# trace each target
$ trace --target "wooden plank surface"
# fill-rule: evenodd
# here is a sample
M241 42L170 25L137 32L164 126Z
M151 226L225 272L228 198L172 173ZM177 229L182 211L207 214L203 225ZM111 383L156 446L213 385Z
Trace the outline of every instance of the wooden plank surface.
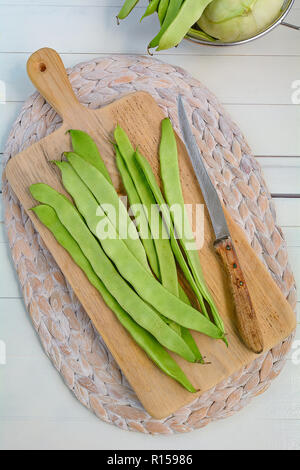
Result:
M31 334L36 346L35 355L29 357L26 364L20 358L12 364L9 356L14 355L14 348L10 338L15 337L17 342L22 343L23 335L32 333L32 327L21 299L7 299L8 287L14 296L20 296L16 279L9 274L14 272L3 231L0 231L4 245L0 257L1 294L3 300L0 304L0 339L5 339L9 355L7 366L0 366L1 381L11 368L13 376L20 376L25 368L28 372L23 377L23 385L29 396L35 396L38 387L43 400L52 407L46 418L43 408L35 415L35 403L24 400L18 412L0 417L0 448L18 449L22 448L119 449L135 448L140 449L268 449L300 449L300 418L295 409L300 409L300 384L296 379L299 375L299 366L291 364L264 395L255 399L246 409L229 419L213 423L206 428L186 435L168 436L155 438L126 432L101 422L75 400L63 384L59 376L42 352L37 335ZM290 70L290 82L300 78L296 69L299 65L300 45L298 33L282 27L268 37L243 47L218 49L198 47L186 44L168 54L161 55L161 60L168 61L171 54L173 63L188 69L218 95L222 102L227 103L229 94L246 116L247 110L256 103L264 103L264 97L269 95L275 121L279 121L282 111L278 104L289 95L290 89L279 77ZM107 18L106 8L113 5L121 6L121 0L10 0L0 0L0 14L6 9L5 19L6 27L14 30L13 49L8 41L0 54L0 79L5 80L8 88L14 87L14 99L18 100L11 111L4 111L4 105L0 105L0 133L3 144L23 99L31 92L25 71L25 64L29 54L42 45L54 46L53 39L49 38L49 29L55 31L63 6L103 7L102 14L98 13L99 23L94 21L95 9L90 9L83 20L89 23L93 34L88 33L80 38L72 33L73 47L66 51L66 42L61 34L58 51L69 52L62 57L69 66L95 57L101 54L108 55L115 51L124 55L132 50L124 40L118 49L114 46L115 35L130 35L132 42L136 41L136 19L123 23L122 30L115 28L107 42L107 31L101 27L102 18ZM268 154L279 157L281 167L264 173L269 187L280 185L280 176L283 172L284 182L290 177L293 182L293 170L283 166L287 155L297 155L295 139L287 141L286 132L300 133L291 114L282 118L282 132L273 134L274 141L267 141L264 146ZM290 248L299 246L300 214L300 199L282 199L274 200L279 220L289 243L289 256L300 286L300 265L295 265ZM260 117L260 108L256 107L256 119L243 122L243 131L248 137L248 128L255 139L254 146L256 155L263 155L262 149L256 145L256 136L260 137L263 121ZM28 27L28 17L16 30L14 19L15 13L22 12L30 6L34 6L34 17L36 22L45 26L38 38L34 27ZM7 383L5 399L0 401L0 407L12 408L16 398L14 381ZM78 12L72 12L70 8L65 36L78 24ZM17 317L18 329L8 325L4 337L5 311ZM293 13L289 16L288 21L300 24L298 4L296 0ZM288 390L293 390L289 411L282 398ZM253 90L253 72L257 81L257 95L249 99L248 90ZM59 405L62 401L70 410L67 417L59 413ZM270 410L276 411L276 416L263 414L267 403ZM234 73L242 79L235 82L236 89L230 87ZM54 385L55 391L42 380L45 374ZM289 192L293 194L300 192L299 184L291 187ZM24 36L31 37L24 48ZM139 42L140 52L144 52L143 42ZM51 15L47 14L50 6L54 8ZM272 122L268 122L269 129L271 134ZM32 48L28 50L28 42L32 43ZM140 0L140 5L145 4L146 0ZM231 65L228 72L227 58ZM264 80L271 75L273 80ZM98 42L93 41L96 33ZM288 55L292 61L285 61ZM223 79L225 72L228 79ZM2 263L5 256L7 261Z

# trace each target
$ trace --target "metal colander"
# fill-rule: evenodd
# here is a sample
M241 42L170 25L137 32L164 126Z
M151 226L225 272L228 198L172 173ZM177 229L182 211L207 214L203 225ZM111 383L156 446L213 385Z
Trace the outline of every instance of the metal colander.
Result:
M212 42L204 39L200 39L195 32L195 34L191 28L185 39L199 44L213 46L230 46L244 44L259 38L265 35L271 31L278 26L282 25L293 29L300 30L300 26L293 25L284 21L291 9L294 4L295 0L285 0L285 1L282 7L281 12L278 18L272 22L272 24L262 31L254 36L244 40L233 42L224 42L217 40Z

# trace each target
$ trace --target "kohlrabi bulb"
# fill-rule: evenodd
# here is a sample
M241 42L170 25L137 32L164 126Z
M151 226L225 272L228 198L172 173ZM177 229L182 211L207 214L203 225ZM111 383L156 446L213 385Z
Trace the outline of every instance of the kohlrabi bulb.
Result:
M206 33L225 42L239 41L252 37L267 28L278 16L285 0L214 0L205 10L198 23L201 29Z

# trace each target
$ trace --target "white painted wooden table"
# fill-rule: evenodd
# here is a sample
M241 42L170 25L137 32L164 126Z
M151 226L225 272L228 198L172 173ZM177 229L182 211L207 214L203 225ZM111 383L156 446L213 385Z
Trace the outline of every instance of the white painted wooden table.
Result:
M23 304L7 244L1 215L0 248L0 339L7 345L7 365L0 365L0 449L258 449L300 449L300 353L292 354L284 371L270 389L241 412L230 419L220 421L194 433L170 437L152 437L126 432L101 422L79 404L68 390L42 351ZM293 84L299 88L295 96L300 101L300 33L281 27L272 34L257 42L234 48L208 48L185 42L176 49L159 55L162 60L185 68L214 91L240 125L247 137L264 170L266 180L276 200L279 221L288 241L290 259L299 285L300 277L300 106L292 103ZM48 46L59 50L67 67L100 55L119 53L142 54L153 30L155 20L150 18L139 24L142 9L138 9L118 28L114 19L122 0L0 0L0 79L6 84L6 102L0 105L0 154L3 150L10 128L23 102L33 89L24 69L29 54L41 47ZM288 20L300 25L300 6L298 1ZM140 4L145 5L147 0L141 0Z

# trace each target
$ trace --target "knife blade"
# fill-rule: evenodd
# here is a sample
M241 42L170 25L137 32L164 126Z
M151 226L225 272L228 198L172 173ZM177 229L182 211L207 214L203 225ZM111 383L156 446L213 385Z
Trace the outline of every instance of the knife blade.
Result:
M206 202L211 221L215 234L217 240L225 238L230 236L228 227L220 201L219 197L216 190L211 181L206 169L195 138L192 132L186 113L181 95L178 97L178 113L180 126L184 141L190 158L200 187L205 201Z
M190 125L184 106L182 97L179 94L178 101L178 115L180 127L185 145L206 204L216 238L214 245L217 252L222 260L229 277L232 292L235 305L237 324L241 338L247 347L257 354L261 353L264 347L262 334L246 282L244 274L241 266L233 243L220 199L216 190L212 183L204 164L200 151Z

